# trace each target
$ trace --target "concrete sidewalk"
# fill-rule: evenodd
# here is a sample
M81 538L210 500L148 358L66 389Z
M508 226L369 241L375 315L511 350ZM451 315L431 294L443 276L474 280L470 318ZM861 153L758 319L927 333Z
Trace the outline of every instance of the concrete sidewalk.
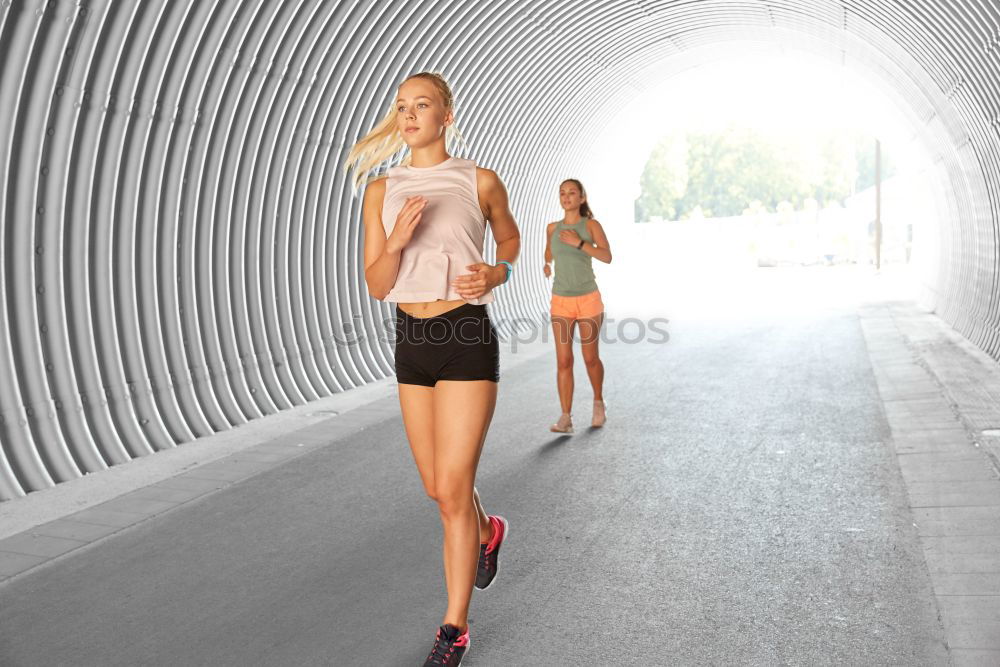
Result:
M904 301L862 307L860 313L873 368L929 571L951 655L956 664L1000 665L1000 430L1000 368L992 359L937 318Z

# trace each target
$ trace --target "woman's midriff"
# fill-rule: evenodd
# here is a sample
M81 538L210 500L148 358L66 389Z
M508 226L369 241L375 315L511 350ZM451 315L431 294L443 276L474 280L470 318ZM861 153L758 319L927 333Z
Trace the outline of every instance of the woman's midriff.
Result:
M467 302L463 299L456 300L438 300L429 302L397 303L399 308L411 316L420 318L436 316L460 306Z

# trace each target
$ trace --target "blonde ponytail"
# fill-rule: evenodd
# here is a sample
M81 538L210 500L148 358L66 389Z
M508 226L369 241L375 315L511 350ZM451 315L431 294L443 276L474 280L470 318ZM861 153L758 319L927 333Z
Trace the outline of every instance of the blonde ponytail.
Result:
M363 184L377 178L375 172L382 163L403 151L406 151L398 164L405 165L410 163L411 157L405 143L396 126L396 109L394 100L388 112L375 127L352 147L344 163L345 172L354 169L352 180L355 195ZM453 109L453 97L449 85L442 75L435 72L422 72L411 75L405 81L417 77L424 78L434 83L440 93L446 109ZM457 143L466 144L454 122L446 128L446 149L451 154Z
M352 182L354 191L359 190L362 184L369 180L369 174L376 167L400 151L406 145L396 127L396 111L394 106L370 132L355 144L350 151L345 162L345 170L350 170L353 165L354 171Z

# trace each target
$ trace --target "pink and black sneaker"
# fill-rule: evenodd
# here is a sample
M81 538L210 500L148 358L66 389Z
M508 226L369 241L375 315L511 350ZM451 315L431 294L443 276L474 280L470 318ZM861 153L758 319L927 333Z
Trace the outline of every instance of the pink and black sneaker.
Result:
M440 627L437 633L434 646L424 663L424 667L442 666L449 667L458 667L461 663L463 657L470 645L470 641L468 629L463 632L451 624L445 624Z
M494 527L494 535L488 543L481 545L475 586L480 589L487 589L497 575L499 549L508 532L508 521L500 516L489 515L489 519Z

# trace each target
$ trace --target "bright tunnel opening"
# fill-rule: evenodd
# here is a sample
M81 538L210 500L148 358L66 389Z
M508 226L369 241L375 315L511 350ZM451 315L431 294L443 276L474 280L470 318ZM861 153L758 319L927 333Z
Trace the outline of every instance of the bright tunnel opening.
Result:
M919 134L902 108L878 84L843 66L806 53L719 58L667 76L620 108L608 121L582 162L579 176L587 188L595 215L608 232L614 255L613 264L594 263L610 317L723 315L750 308L777 314L815 303L818 307L851 303L859 297L917 299L921 281L932 281L944 192ZM642 210L644 174L648 186L654 150L674 150L673 167L692 159L685 137L749 136L769 148L782 166L796 165L814 173L799 178L815 186L832 171L851 182L822 201L802 196L798 202L766 200L769 193L748 191L743 211L715 215L705 201L686 196L687 209L655 214ZM876 189L874 183L875 139L881 147L881 236L880 269L875 268ZM701 179L713 180L718 191L732 187L732 175L703 161ZM669 173L681 182L662 186L674 197L685 193L684 174ZM836 143L861 139L868 142L866 154ZM841 150L832 155L819 154L823 142ZM853 165L832 164L845 155L859 158Z

